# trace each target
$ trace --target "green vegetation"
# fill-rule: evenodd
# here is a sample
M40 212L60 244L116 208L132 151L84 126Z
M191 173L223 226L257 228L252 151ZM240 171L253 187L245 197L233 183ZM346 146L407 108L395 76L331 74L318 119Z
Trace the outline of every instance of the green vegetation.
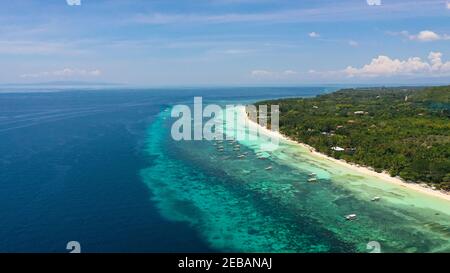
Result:
M370 167L379 172L385 170L393 176L399 176L407 181L424 182L445 190L450 190L450 86L425 88L384 88L346 89L313 98L301 98L273 100L259 102L255 105L280 105L280 131L293 139L310 145L318 151L338 159L343 159L347 161ZM343 147L345 151L336 151Z

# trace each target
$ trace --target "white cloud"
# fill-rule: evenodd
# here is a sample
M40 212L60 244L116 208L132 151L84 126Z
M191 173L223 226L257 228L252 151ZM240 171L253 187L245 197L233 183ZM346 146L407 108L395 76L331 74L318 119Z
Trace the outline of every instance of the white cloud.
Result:
M447 9L450 9L450 2L447 2L446 5Z
M353 40L349 40L348 43L350 46L354 47L358 47L359 45L359 43Z
M234 55L245 54L250 52L252 50L242 49L226 49L228 50L219 51L224 54Z
M423 42L427 42L443 40L450 40L450 35L444 34L439 34L433 31L429 30L423 30L416 34L411 34L407 31L395 32L389 32L390 35L398 36L399 35L404 37L410 40L413 40Z
M320 34L319 34L315 32L311 32L307 35L312 38L316 38L320 37Z
M298 73L296 71L290 70L286 70L282 73L285 75L295 75Z
M432 31L426 30L420 32L416 35L412 35L410 39L416 39L423 42L441 40L446 40L450 39L450 36L446 35L447 34L441 35L440 35Z
M67 47L68 46L61 43L42 42L30 41L12 41L0 40L0 54L15 54L19 55L32 54L44 54L42 55L51 54L61 54L72 53L76 54L80 51L75 51L71 52Z
M101 75L102 73L99 69L95 69L91 70L80 69L64 68L64 69L53 71L47 71L34 73L24 74L21 75L22 78L36 78L55 77L60 78L81 77L96 77Z
M373 59L370 63L365 65L360 68L356 68L349 66L342 71L347 77L376 77L405 76L450 76L450 61L446 62L442 62L442 53L438 52L431 52L428 56L428 62L422 60L418 57L412 57L405 60L393 59L387 56L381 55Z
M250 72L253 77L264 77L271 76L275 73L274 72L266 70L254 70Z
M247 22L268 22L272 24L276 23L295 22L307 22L352 21L359 20L391 18L415 18L424 16L428 16L437 10L442 8L440 0L439 6L436 2L431 4L427 1L415 1L413 6L410 1L398 1L395 3L387 3L382 5L381 0L370 0L370 2L383 12L374 12L365 5L355 5L354 1L329 1L331 3L321 7L316 7L296 9L288 9L271 12L231 13L143 13L134 16L127 22L146 24L211 24ZM336 5L337 2L341 3Z
M285 70L280 72L278 71L265 70L259 69L261 70L254 70L250 73L252 77L258 78L262 78L269 79L269 78L274 79L278 79L287 78L298 74L299 73L293 70Z

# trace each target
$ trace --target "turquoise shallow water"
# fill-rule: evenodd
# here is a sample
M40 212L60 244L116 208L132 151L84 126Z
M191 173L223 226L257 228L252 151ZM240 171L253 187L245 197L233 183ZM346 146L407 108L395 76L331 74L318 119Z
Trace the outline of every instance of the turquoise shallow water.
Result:
M170 136L170 127L173 121L166 110L160 114L148 130L146 153L152 158L154 165L141 171L141 176L153 194L153 198L163 216L170 220L189 223L207 244L217 251L258 252L368 252L367 245L372 240L380 243L382 252L450 252L450 205L448 201L438 199L383 181L378 178L355 172L331 161L312 156L307 149L282 141L276 150L265 151L267 140L240 141L240 148L236 149L236 143L223 141L224 151L219 151L213 141L173 141ZM355 212L359 215L356 221L345 221L344 216ZM318 183L312 183L307 181L311 172L317 173ZM370 201L373 196L380 196L381 200L377 202ZM259 158L263 153L267 159ZM270 165L272 170L266 170ZM238 158L243 154L247 156Z

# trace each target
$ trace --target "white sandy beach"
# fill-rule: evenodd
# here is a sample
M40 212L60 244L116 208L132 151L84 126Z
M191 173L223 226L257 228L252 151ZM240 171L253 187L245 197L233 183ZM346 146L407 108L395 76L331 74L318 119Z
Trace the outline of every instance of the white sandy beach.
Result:
M257 123L249 118L247 114L244 105L237 110L242 113L249 125L249 128L257 129L265 135L273 138L277 138L281 140L298 146L309 150L311 155L312 156L331 161L335 163L362 174L365 175L379 178L380 180L413 190L429 195L450 201L450 194L442 191L436 190L423 186L419 184L408 183L400 178L390 176L387 172L379 173L372 170L366 167L347 162L343 160L339 160L318 152L312 147L303 143L298 142L291 139L283 135L279 132L273 131L261 126Z

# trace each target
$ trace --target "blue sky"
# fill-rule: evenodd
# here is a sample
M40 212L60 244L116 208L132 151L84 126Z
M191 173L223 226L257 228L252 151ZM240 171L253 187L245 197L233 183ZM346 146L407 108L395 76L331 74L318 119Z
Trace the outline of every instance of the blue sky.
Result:
M81 5L69 6L66 0L17 0L2 2L0 8L0 83L28 83L58 81L114 82L145 85L231 85L367 83L385 84L410 83L450 83L450 4L445 0L325 0L133 0L81 0Z

